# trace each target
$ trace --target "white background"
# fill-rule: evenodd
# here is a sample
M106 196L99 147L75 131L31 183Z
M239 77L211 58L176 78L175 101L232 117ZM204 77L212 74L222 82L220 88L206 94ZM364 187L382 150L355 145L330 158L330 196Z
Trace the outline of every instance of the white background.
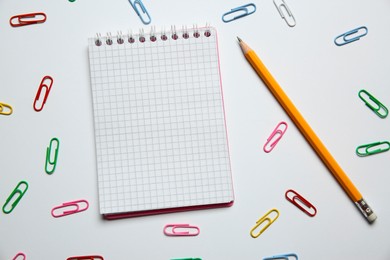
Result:
M222 23L221 16L230 9L248 3L244 1L159 1L143 0L156 28L209 23L218 29L221 69L236 203L230 208L208 210L108 221L102 219L98 211L97 180L87 45L87 38L99 33L146 29L127 1L77 0L73 3L63 0L52 1L2 0L0 4L0 101L11 105L15 112L10 116L0 116L0 207L20 180L26 180L31 186L11 215L0 213L0 259L12 259L18 251L24 252L29 260L63 259L77 255L101 254L106 259L165 259L191 257L206 259L259 259L276 254L294 252L302 259L390 259L389 152L363 158L357 157L355 150L358 145L390 139L390 118L381 119L368 109L358 97L358 90L366 89L384 104L390 107L390 52L389 17L390 4L388 0L366 1L362 0L326 1L286 0L298 24L291 29L280 16L271 0L254 2L258 10L253 14L230 23ZM363 195L378 216L375 224L369 225L313 151L244 58L235 37L239 36L254 49ZM50 210L55 206L75 199L87 199L91 207L85 212L57 219L51 217ZM288 188L295 189L317 207L319 213L313 218L308 217L283 197ZM173 238L164 236L162 230L167 223L187 223L199 226L202 232L196 237ZM254 239L248 234L256 221L271 208L278 208L281 216L259 238ZM37 114L32 106L39 83L45 75L53 76L54 83L44 109ZM11 16L32 12L46 12L47 22L13 29L8 23ZM61 140L57 168L51 177L44 172L46 148L52 136ZM285 135L273 151L267 155L261 148L279 121L286 121L289 127ZM367 26L368 34L356 42L340 47L333 43L334 37L360 26Z

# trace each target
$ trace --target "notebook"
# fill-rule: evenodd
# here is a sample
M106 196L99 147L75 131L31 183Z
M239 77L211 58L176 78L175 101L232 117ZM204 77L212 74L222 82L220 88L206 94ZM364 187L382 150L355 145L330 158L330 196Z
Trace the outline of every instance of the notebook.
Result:
M147 34L142 29L137 33L99 36L89 39L89 57L94 119L100 213L108 219L209 208L232 206L234 199L231 170L225 121L216 29L211 27L176 30L174 26L168 31L156 32L153 27Z

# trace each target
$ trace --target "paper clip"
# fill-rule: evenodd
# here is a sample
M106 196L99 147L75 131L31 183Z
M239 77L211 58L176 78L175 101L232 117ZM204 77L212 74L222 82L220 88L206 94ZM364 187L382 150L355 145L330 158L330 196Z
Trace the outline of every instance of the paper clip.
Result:
M129 0L130 3L137 14L141 20L145 25L149 24L151 21L151 17L143 4L141 0L136 0L132 2L132 0ZM145 17L141 14L146 14L147 17Z
M46 20L46 14L44 13L38 12L40 13L32 13L17 15L11 17L9 21L11 26L14 27L18 27L35 24L44 23Z
M103 260L105 259L101 256L97 255L89 255L85 256L75 256L67 258L67 260Z
M66 216L84 211L88 209L89 208L89 204L88 201L84 200L75 200L77 201L66 202L59 206L54 207L51 211L51 215L56 218ZM72 208L74 209L66 210L62 211L62 213L56 214L55 211L59 209L63 209L65 208ZM80 204L85 204L85 206L84 207L80 207Z
M46 101L52 86L53 82L53 81L52 77L48 76L45 76L41 81L33 104L34 110L38 112L42 110ZM37 107L37 101L39 101L41 93L41 92L43 88L46 90L44 95L43 100L40 107ZM49 82L49 85L44 82L47 81Z
M280 122L268 138L266 143L264 144L263 149L266 153L268 153L272 151L281 138L282 138L286 131L288 127L287 123L285 122Z
M278 11L281 17L285 20L288 25L288 26L293 27L297 24L296 23L294 16L292 14L292 13L289 8L284 1L285 0L274 0L274 4ZM286 17L284 10L286 11L287 15Z
M388 114L388 109L380 102L368 92L364 89L359 91L358 95L363 102L376 114L381 118L386 118ZM368 99L367 99L363 96L368 96ZM374 104L371 103L373 102Z
M286 199L296 206L301 210L311 217L313 217L316 215L317 211L317 209L308 201L295 191L291 189L290 189L286 191L285 195ZM289 197L289 193L292 193L293 195L294 196ZM305 207L301 206L304 205Z
M56 138L52 138L48 147L47 146L46 155L45 169L46 173L51 175L55 170L57 162L59 146L60 144L58 139ZM52 149L53 143L57 143L55 144L55 148L54 157L52 161L51 159ZM50 165L52 169L49 169L48 165Z
M262 259L265 260L278 260L276 259L283 260L289 260L294 259L298 260L298 256L294 253L287 253L289 254L285 254L275 255L270 257L266 257Z
M336 37L334 40L334 42L337 46L341 46L358 40L362 37L368 34L368 29L364 26L354 29L349 31ZM362 30L364 31L360 34L357 34L357 33ZM351 38L349 37L354 35L356 34L357 35Z
M20 252L19 253L15 255L15 257L11 260L25 260L26 259L26 255L24 253ZM20 258L21 257L23 258Z
M0 114L5 115L11 115L13 111L12 107L9 105L4 103L0 103Z
M386 141L382 141L384 142L376 142L369 144L362 145L357 147L356 151L357 155L363 157L380 153L390 150L390 142Z
M28 183L25 181L20 181L12 192L7 199L5 203L2 208L2 211L6 214L7 214L11 213L19 202L26 192L28 188ZM11 200L13 200L13 202L9 210L6 209ZM23 184L25 187L23 190L19 189ZM18 195L16 198L15 195L18 194Z
M165 235L170 236L195 236L199 235L200 231L200 229L196 226L191 226L188 224L169 224L165 226L163 231ZM176 229L185 229L185 231L176 231Z
M246 16L251 14L255 12L256 10L256 6L254 3L250 3L250 4L245 5L231 9L230 11L223 14L222 18L223 22L227 23ZM240 12L242 13L230 19L226 19L226 16L229 16L230 14L237 13L235 12ZM252 7L253 8L249 8L250 9L254 8L252 9L254 10L250 11L248 9L248 7Z
M174 259L170 259L173 260L203 260L200 258L176 258Z
M272 209L269 211L257 221L255 226L251 229L250 234L253 238L257 238L279 217L279 211L276 209ZM254 233L255 230L261 225L265 222L266 220L267 222L267 223L258 233ZM273 212L276 213L276 216L272 219L269 217Z

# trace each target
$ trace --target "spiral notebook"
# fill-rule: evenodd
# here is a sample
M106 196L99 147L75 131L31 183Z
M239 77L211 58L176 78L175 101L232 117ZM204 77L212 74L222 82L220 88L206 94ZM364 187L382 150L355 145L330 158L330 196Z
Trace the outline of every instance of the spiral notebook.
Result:
M216 29L211 27L177 30L173 27L169 32L141 32L134 34L89 38L89 56L94 118L100 212L104 217L110 219L198 209L231 206L234 199L226 127L225 121Z

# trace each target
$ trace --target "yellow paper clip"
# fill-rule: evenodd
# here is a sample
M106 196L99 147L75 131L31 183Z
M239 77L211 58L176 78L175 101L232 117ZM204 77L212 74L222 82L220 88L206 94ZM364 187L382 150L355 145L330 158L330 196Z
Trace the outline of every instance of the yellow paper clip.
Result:
M250 234L253 238L257 238L259 236L279 217L279 212L278 210L274 208L269 211L257 221L255 226L251 229ZM254 233L255 230L265 222L265 221L269 222L263 227L262 227L258 233ZM272 219L271 220L270 216L272 213L276 213L276 216Z
M0 103L0 114L5 115L11 115L13 111L12 107L9 105L4 103ZM8 108L6 109L4 111L4 108Z

